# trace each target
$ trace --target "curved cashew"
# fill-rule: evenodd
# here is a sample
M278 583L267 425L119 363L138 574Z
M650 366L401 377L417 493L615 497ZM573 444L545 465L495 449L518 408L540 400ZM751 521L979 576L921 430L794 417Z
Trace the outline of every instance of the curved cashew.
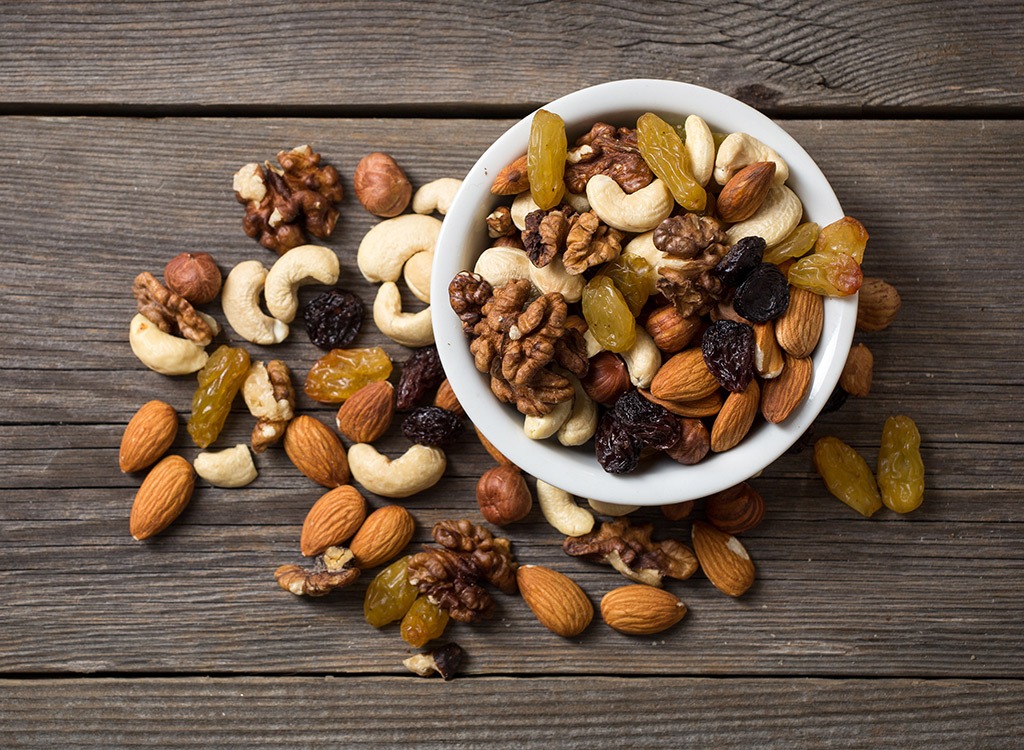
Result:
M434 250L418 253L410 258L405 264L403 272L404 281L412 293L422 302L430 305L430 288L431 272L434 255Z
M247 445L237 443L236 447L214 452L200 452L193 461L193 466L197 474L211 484L218 487L235 488L244 486L252 482L257 476L257 472Z
M632 384L640 388L648 388L662 363L661 353L653 339L642 326L637 325L636 330L636 337L633 346L620 353L625 362Z
M745 167L756 162L769 161L775 162L776 168L773 180L773 185L780 186L787 181L789 174L789 167L776 151L746 133L732 133L726 137L719 147L715 160L714 177L718 184L725 185L734 174Z
M596 339L589 329L584 334L584 339L587 347L586 354L588 359L605 350L604 346Z
M778 185L770 189L762 205L754 215L744 221L734 224L725 231L730 244L734 244L744 237L757 236L764 239L768 247L776 245L792 232L799 223L803 213L802 203L793 191L784 185Z
M516 196L511 206L510 211L511 217L514 225L521 231L525 231L525 219L526 215L540 208L533 199L530 191L526 191Z
M484 251L478 258L473 271L479 274L495 288L502 286L515 279L530 279L537 294L559 291L567 302L576 302L581 298L586 279L581 275L572 275L567 272L560 257L556 256L546 267L540 268L534 266L524 251L516 248L502 247L493 247Z
M251 260L236 265L225 280L222 289L222 308L230 325L240 336L253 343L264 345L280 343L286 339L289 333L289 328L287 324L264 314L260 308L259 300L268 272L259 261Z
M331 285L337 282L340 271L338 256L330 248L314 245L303 245L292 249L276 261L266 276L264 294L268 309L273 317L286 323L293 322L298 309L298 298L296 292L299 286L314 283Z
M348 460L352 475L364 488L376 494L386 497L398 498L410 496L433 486L443 476L446 466L445 452L438 448L414 444L399 458L392 460L381 454L371 444L359 443L351 446L348 453Z
M524 432L530 439L537 440L545 439L555 434L571 415L573 403L571 399L559 403L545 416L525 416L524 421Z
M576 211L579 213L584 213L590 211L591 207L586 195L573 193L566 191L563 197L563 201L571 206Z
M424 347L434 342L430 306L416 313L406 313L402 311L401 293L395 283L388 281L380 286L373 305L373 319L380 331L397 343L409 347Z
M588 180L586 193L592 209L603 222L622 231L633 233L645 232L654 228L670 215L675 205L674 198L663 180L657 179L647 186L631 194L626 194L614 180L606 175L596 174Z
M595 433L598 421L598 415L595 402L587 395L578 378L570 374L566 374L574 388L574 396L570 415L557 431L557 439L564 446L576 446L581 445L588 441Z
M588 499L588 504L597 512L602 515L617 517L627 515L637 510L640 506L605 502L592 499Z
M131 322L129 335L132 351L142 363L152 370L165 375L182 375L196 372L206 364L208 355L203 347L189 340L163 332L159 328L140 313L135 315Z
M569 536L581 536L591 532L595 522L594 516L584 508L576 504L571 494L538 479L536 483L536 494L543 515L550 525L562 534Z
M686 118L684 125L685 141L685 149L689 158L691 169L696 180L701 186L706 186L712 175L715 162L715 149L713 135L707 123L700 117L696 115L691 115Z
M368 231L361 242L357 252L357 264L364 277L369 281L397 281L406 261L417 253L434 249L442 221L431 216L416 214L405 214L380 222Z
M436 211L445 216L458 190L461 186L463 180L452 178L441 178L421 186L416 192L412 200L412 210L418 214L430 214Z

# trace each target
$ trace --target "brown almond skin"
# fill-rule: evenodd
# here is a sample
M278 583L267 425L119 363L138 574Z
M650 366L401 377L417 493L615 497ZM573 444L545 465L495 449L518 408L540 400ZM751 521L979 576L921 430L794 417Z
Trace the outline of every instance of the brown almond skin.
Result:
M710 449L715 452L723 452L735 447L748 433L757 414L760 398L760 389L753 379L744 391L730 393L715 420L711 432Z
M723 532L705 522L695 521L692 527L692 535L693 545L702 570L715 587L727 595L739 597L753 585L755 578L755 568L742 544L733 536Z
M532 508L533 502L532 495L518 467L500 465L485 472L478 481L476 492L477 501L482 514L492 524L503 526L525 518Z
M403 506L389 505L378 509L368 516L352 540L349 548L354 556L355 563L363 569L377 566L389 561L398 555L412 539L415 524L411 515Z
M797 358L787 354L782 372L777 378L765 381L761 401L761 411L766 420L773 423L782 423L801 404L809 391L813 374L813 363L809 357Z
M673 401L693 401L709 396L719 389L719 383L707 368L700 348L691 348L676 354L663 364L653 379L650 389L651 394L657 398Z
M464 415L465 413L452 388L447 378L440 385L433 401L433 405L447 410L459 415Z
M724 533L734 535L749 531L757 527L763 519L765 508L763 497L748 482L744 482L705 498L705 516L710 523Z
M733 175L724 186L717 199L717 213L720 218L729 223L744 221L754 215L763 203L772 185L776 167L775 162L758 162L749 165Z
M523 155L504 167L497 175L491 188L492 195L514 195L526 191L530 187L527 168L527 156Z
M661 405L675 415L688 418L696 418L714 416L721 410L724 400L719 390L707 396L691 401L673 401L665 399L660 399L654 396L648 391L638 389L641 395L651 402Z
M562 637L569 638L577 636L587 628L593 619L594 611L593 605L579 586L567 576L545 567L532 565L524 565L517 568L516 575L519 591L535 616L543 626Z
M127 473L138 471L155 463L172 445L177 433L178 426L177 415L173 407L159 400L153 400L143 405L130 420L122 437L119 453L119 465L122 472Z
M810 291L790 285L789 290L790 300L788 308L775 322L775 333L776 339L783 350L794 357L808 357L816 346L822 332L824 319L824 301L821 296Z
M873 332L883 330L889 327L897 315L901 307L901 298L895 287L879 278L865 276L859 291L859 295L856 328L863 331Z
M384 435L390 426L395 410L395 388L389 381L375 381L361 388L340 406L336 416L336 423L339 433L354 443L372 443Z
M851 396L862 398L869 395L873 378L873 355L865 344L856 344L850 351L838 384Z
M777 377L781 372L784 366L784 359L783 352L776 338L774 321L753 324L755 336L755 368L760 376L765 379L771 379Z
M348 484L333 489L321 496L308 512L302 528L300 547L303 555L312 557L321 554L329 547L339 545L351 538L362 525L366 517L366 503L364 497L353 487Z
M613 629L628 635L647 635L662 632L682 620L687 611L685 604L668 591L641 584L622 586L609 592L602 599L600 607L603 619Z
M354 190L357 198L367 211L380 217L389 218L401 214L409 204L412 194L412 186L404 172L390 155L382 152L374 152L362 158L357 165L354 176Z
M131 511L129 526L131 535L137 540L143 540L153 536L164 530L178 517L188 504L194 489L195 473L191 464L181 456L171 455L159 462L148 474L137 492Z
M307 415L298 415L289 424L283 441L286 454L299 471L317 483L328 488L333 488L349 483L350 473L346 453L338 437L328 428L317 420Z

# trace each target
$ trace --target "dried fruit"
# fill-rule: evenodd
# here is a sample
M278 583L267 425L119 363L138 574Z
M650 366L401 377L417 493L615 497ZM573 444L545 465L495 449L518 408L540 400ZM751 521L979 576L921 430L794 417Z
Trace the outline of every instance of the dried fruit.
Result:
M632 347L635 341L635 330L636 320L622 294L609 277L599 275L591 279L584 288L582 295L582 309L589 331L605 350L615 352L622 352Z
M441 446L451 444L457 439L464 429L464 424L458 415L450 411L434 406L419 407L406 417L402 424L402 431L406 438L415 443L431 446Z
M703 360L708 370L721 386L732 392L737 393L745 390L753 377L754 371L754 331L752 326L728 320L720 320L713 323L704 333L701 345Z
M628 473L634 471L638 465L642 448L640 444L615 416L613 412L608 412L601 418L595 433L595 454L599 463L606 472L617 474Z
M751 271L737 288L733 300L733 306L736 312L744 318L756 323L764 322L777 318L785 312L789 304L789 285L785 275L781 273L777 267L769 263L763 263Z
M400 411L406 411L426 402L430 394L446 377L435 345L431 345L415 350L403 366L396 392L396 408Z
M813 222L806 222L800 224L785 238L777 244L766 250L763 261L778 265L788 259L803 257L814 247L819 231L819 226Z
M779 376L764 383L761 402L761 411L766 420L775 424L782 423L802 403L810 389L813 373L813 362L810 357L798 358L786 355L783 369Z
M501 526L520 520L528 515L532 508L533 500L529 489L518 467L500 465L486 471L478 481L476 489L477 502L483 516L491 523Z
M727 534L735 535L751 530L759 525L763 519L765 507L763 497L747 481L708 496L705 501L705 512L707 520L718 529Z
M368 586L364 600L364 615L367 622L375 628L379 628L403 618L418 596L418 589L408 582L406 573L410 556L404 556L381 571Z
M817 440L814 445L814 461L816 469L823 479L829 491L836 497L864 516L869 517L882 507L882 501L875 477L864 459L850 446L835 437L827 436Z
M897 289L880 278L872 277L865 277L859 291L859 295L856 326L859 330L873 332L886 329L893 321L901 308L901 299Z
M384 435L390 426L395 408L395 390L391 383L385 380L371 383L362 387L342 404L336 415L336 424L339 432L354 443L372 443Z
M429 601L428 597L421 595L415 600L402 619L400 630L402 638L411 646L418 648L435 639L442 636L449 620L449 614L441 610L439 606Z
M532 565L523 565L518 568L516 575L518 586L524 600L542 625L556 634L566 638L574 637L583 632L592 620L594 612L593 606L581 588L567 576L545 567Z
M855 397L862 398L869 395L873 377L873 356L869 349L863 344L858 344L850 349L847 360L840 376L839 387L846 393Z
M736 287L753 271L761 265L766 244L763 238L751 236L741 239L729 249L715 268L714 272L725 285Z
M350 479L350 472L345 450L337 436L328 428L317 420L307 415L299 415L290 422L284 437L284 447L286 454L299 471L317 483L328 488L339 487L348 483Z
M702 570L714 586L727 595L739 597L753 585L755 578L755 568L745 548L737 538L701 521L694 521L692 529L693 546Z
M403 506L387 505L377 509L367 517L351 542L350 547L358 568L371 568L389 561L397 555L410 541L414 532L414 522L412 516Z
M688 154L680 137L674 128L655 114L649 112L642 115L637 122L637 143L642 156L655 175L663 180L677 202L686 210L698 212L703 211L706 203L706 192L693 176Z
M789 283L793 285L824 296L846 296L856 293L861 286L863 277L860 267L852 257L843 253L833 252L816 252L799 260L790 267L788 274Z
M920 450L921 437L915 423L910 417L900 415L887 418L883 429L877 464L877 480L882 502L887 508L900 513L909 513L921 505L924 493L924 468Z
M339 287L321 294L310 301L304 311L304 316L307 332L312 343L321 349L330 350L345 347L354 340L360 329L364 314L362 303L356 295Z
M650 280L652 275L651 265L641 256L637 254L627 254L604 264L599 274L609 277L621 294L634 318L638 316L646 303L653 290Z
M235 397L247 377L250 365L249 355L243 348L232 348L222 344L210 357L206 364L198 373L198 385L192 399L192 410L188 425L188 431L196 445L204 449L214 442L222 430Z
M647 635L661 632L678 623L685 615L687 611L685 604L674 595L664 590L645 585L635 584L625 586L612 590L603 597L601 603L601 613L605 623L617 631L630 635Z
M123 433L119 453L119 465L122 472L127 473L138 471L155 463L172 445L177 433L177 415L173 407L159 400L153 400L143 405L130 420Z
M852 217L845 216L839 220L823 227L818 235L815 245L815 252L836 252L851 256L860 265L863 260L864 253L869 236L866 229L859 221Z
M185 252L176 256L166 264L164 271L164 281L169 289L194 304L205 304L214 300L219 293L222 285L222 275L213 258L209 253L191 253Z
M171 455L160 461L148 474L136 494L131 510L129 527L131 535L137 540L143 540L161 532L177 518L189 503L194 488L195 472L187 460L177 455Z
M307 375L304 391L307 395L317 401L325 403L338 403L347 399L367 384L388 379L392 369L392 362L386 352L380 347L350 349L334 349L323 356L312 366Z
M559 116L541 108L535 114L532 120L527 155L527 174L532 198L539 208L546 210L555 207L561 199L565 191L564 177L567 148L567 140L564 121Z
M333 489L321 496L309 511L304 521L301 534L300 547L303 555L311 557L320 554L330 547L341 544L353 536L362 524L366 516L366 502L362 495L351 485L343 485Z
M661 450L669 449L678 442L681 432L679 421L664 407L643 397L635 388L623 394L616 402L612 412L624 429L628 431L641 446Z

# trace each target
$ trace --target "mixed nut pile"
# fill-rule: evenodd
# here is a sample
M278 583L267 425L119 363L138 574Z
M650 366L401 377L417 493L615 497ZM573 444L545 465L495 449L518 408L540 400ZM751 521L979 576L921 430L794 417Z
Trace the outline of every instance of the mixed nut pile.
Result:
M821 294L861 292L860 328L877 331L889 325L899 307L899 294L881 279L861 279L859 264L868 235L849 217L822 229L801 220L800 200L784 185L788 168L774 151L741 133L719 141L699 118L689 118L678 130L646 114L635 129L598 124L570 150L555 116L540 111L527 155L500 172L493 192L518 196L488 216L487 229L494 242L471 273L460 274L451 284L449 302L462 319L478 368L490 374L494 394L523 412L527 434L579 446L594 437L598 458L608 472L633 471L650 453L661 452L686 465L738 444L760 413L769 421L783 421L806 395L822 316ZM517 562L510 541L467 518L439 521L431 531L436 545L399 558L414 536L415 519L403 505L386 504L370 512L362 490L384 498L407 498L440 482L447 465L445 450L463 431L465 415L445 377L432 337L429 277L440 221L460 183L446 177L416 190L390 155L374 153L361 160L354 173L355 196L380 220L360 242L356 264L366 280L380 283L372 310L375 327L399 345L413 348L392 385L393 360L381 347L349 348L363 324L363 304L353 292L332 287L310 301L301 312L311 342L327 352L310 367L302 387L310 399L339 406L334 430L309 415L296 414L291 369L282 360L254 361L241 345L205 350L221 331L216 319L194 308L218 299L231 330L249 342L268 346L284 341L300 312L297 289L305 284L336 285L341 265L333 250L306 241L331 237L343 191L338 172L307 145L277 154L277 163L244 165L234 176L235 197L245 206L244 232L280 256L268 270L259 259L238 263L224 279L212 256L185 252L166 264L163 281L144 271L132 284L139 311L129 326L132 350L147 367L166 375L198 374L187 429L202 450L216 443L239 392L255 421L249 443L199 454L192 463L168 452L178 431L177 411L160 400L143 404L124 431L119 458L122 472L149 470L134 499L129 530L140 541L165 530L189 503L197 474L215 487L243 487L258 476L252 456L278 444L301 473L327 489L306 514L299 546L309 565L282 565L274 576L282 588L296 595L321 596L354 583L363 571L384 566L365 590L364 616L374 628L400 621L402 639L417 649L441 637L449 620L472 623L494 612L493 591L522 596L543 626L564 637L575 637L590 625L595 609L579 585L557 570ZM610 566L632 581L601 599L602 619L623 634L659 633L682 619L687 607L661 586L664 578L686 580L699 569L727 595L740 596L754 583L754 565L736 536L759 525L765 501L747 482L703 500L704 519L692 523L692 547L677 539L654 540L654 524L633 524L627 517L634 507L589 501L589 510L564 491L538 479L535 493L544 517L563 535L565 554ZM832 492L867 516L883 503L905 513L921 501L906 479L907 467L921 467L912 421L900 416L886 425L877 483L862 459L833 437L815 444L815 461ZM524 475L476 431L496 465L477 482L478 510L491 525L504 526L528 516L534 500ZM872 355L862 344L853 349L832 405L870 390ZM405 660L417 674L453 676L463 652L454 643ZM398 411L410 447L395 459L372 445L386 433ZM399 280L427 306L416 312L403 311ZM696 504L691 501L661 508L671 522L688 517ZM722 187L716 198L706 187L713 175Z

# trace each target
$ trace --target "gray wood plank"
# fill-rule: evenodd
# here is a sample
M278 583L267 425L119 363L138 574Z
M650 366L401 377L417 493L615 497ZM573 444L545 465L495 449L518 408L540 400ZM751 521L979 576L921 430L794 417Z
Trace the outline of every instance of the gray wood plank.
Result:
M835 748L898 747L910 749L981 747L997 749L1018 747L1024 724L1019 708L1024 689L1020 681L763 679L629 678L460 679L447 683L410 678L324 678L0 681L5 698L0 718L0 740L7 747L131 747L308 748L339 744L348 747L434 747L471 748L510 745L526 748L589 748L598 747Z
M958 111L973 107L1019 111L1024 101L1020 85L1019 50L1024 42L1021 6L1012 0L985 0L965 8L952 2L920 2L775 0L765 3L633 2L618 0L594 4L555 0L539 3L420 2L292 3L286 7L268 0L238 5L228 0L209 0L201 3L139 2L80 3L71 11L61 2L8 2L0 6L0 66L4 71L4 106L108 108L130 105L168 110L175 107L312 107L336 113L422 107L441 112L470 108L523 111L578 88L611 79L638 77L672 78L707 85L772 111L884 112L902 108Z

